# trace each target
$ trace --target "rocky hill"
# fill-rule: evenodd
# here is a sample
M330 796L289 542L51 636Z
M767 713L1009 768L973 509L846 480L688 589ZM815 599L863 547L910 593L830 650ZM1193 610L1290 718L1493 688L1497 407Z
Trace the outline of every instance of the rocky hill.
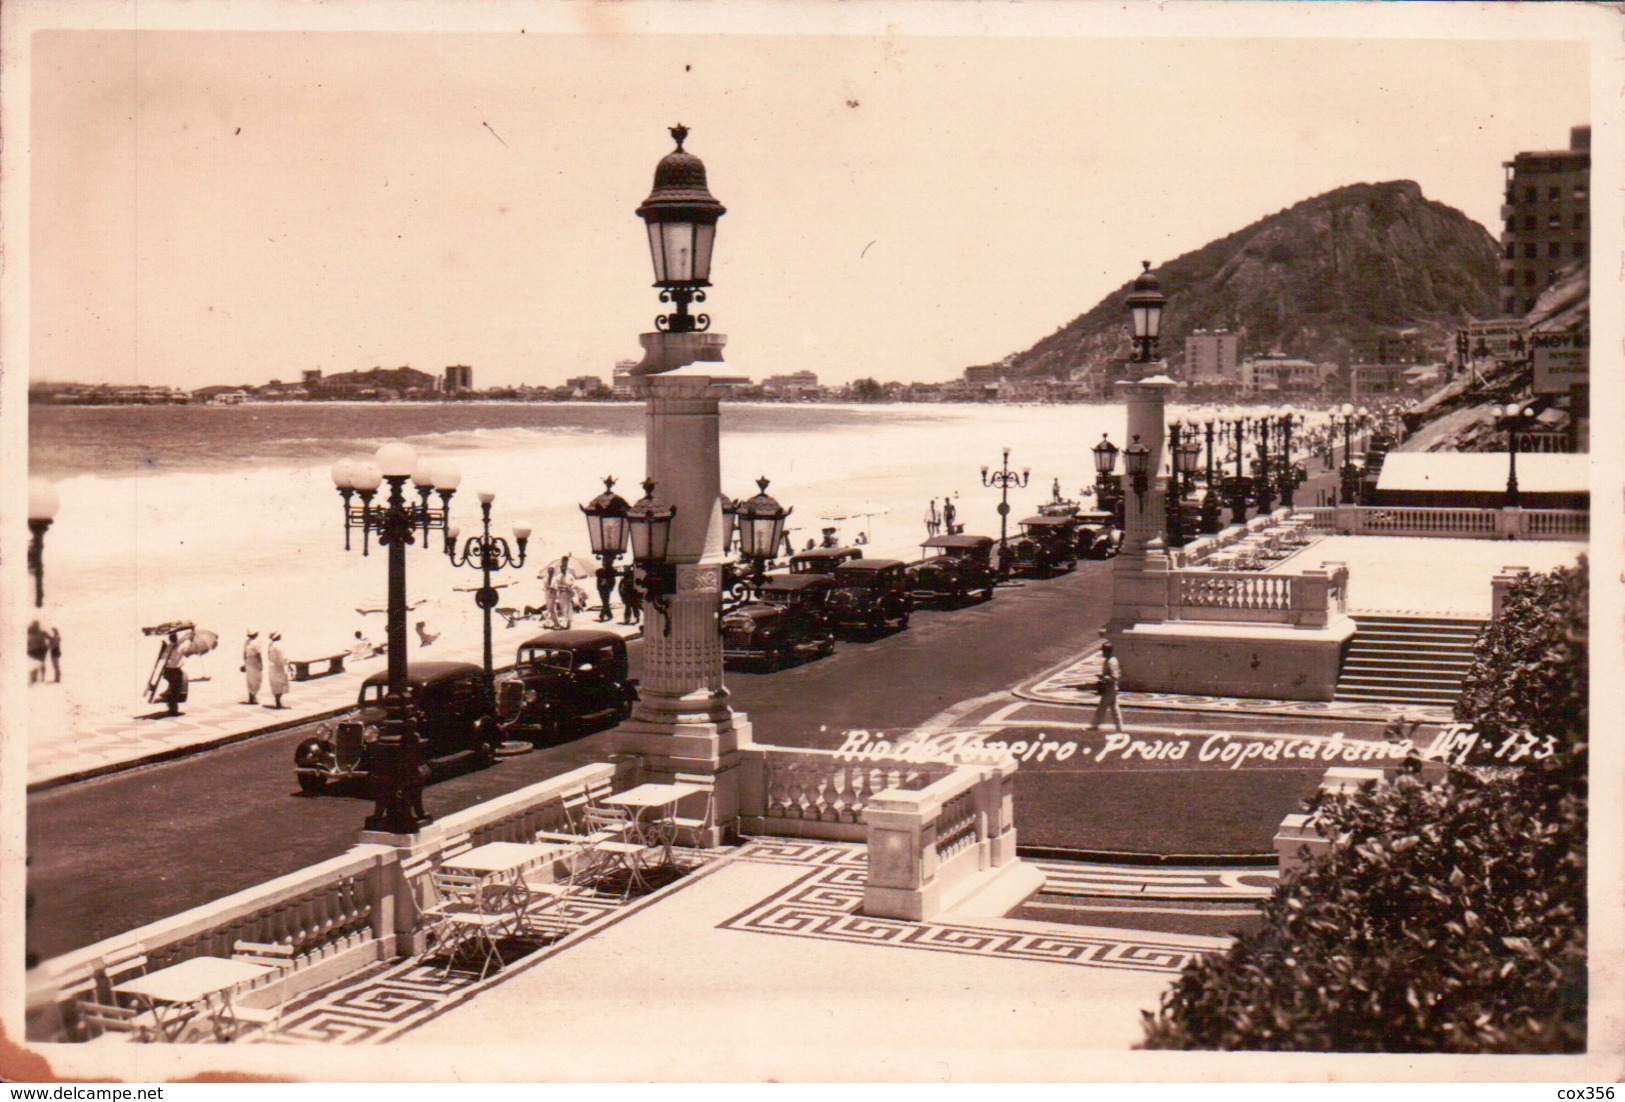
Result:
M1241 334L1242 356L1275 351L1310 360L1348 362L1352 342L1412 327L1442 347L1445 335L1470 317L1495 315L1499 251L1489 232L1454 208L1426 199L1414 181L1345 186L1298 204L1154 269L1170 302L1164 316L1162 351L1178 371L1187 332L1224 327ZM1096 367L1129 354L1125 299L1133 277L1112 295L1012 360L1011 376L1063 378L1076 367Z

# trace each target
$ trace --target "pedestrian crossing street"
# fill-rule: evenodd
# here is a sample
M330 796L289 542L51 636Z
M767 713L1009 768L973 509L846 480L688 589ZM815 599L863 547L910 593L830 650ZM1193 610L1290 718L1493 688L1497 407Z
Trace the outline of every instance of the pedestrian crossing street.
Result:
M1045 876L1042 894L1052 896L1172 901L1227 902L1256 902L1268 897L1273 892L1279 873L1274 867L1162 867L1037 860L1032 862Z

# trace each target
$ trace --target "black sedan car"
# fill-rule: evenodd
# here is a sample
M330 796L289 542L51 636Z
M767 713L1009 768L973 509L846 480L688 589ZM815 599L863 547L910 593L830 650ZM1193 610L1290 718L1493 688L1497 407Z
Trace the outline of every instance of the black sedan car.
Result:
M835 588L827 601L831 619L837 628L858 628L878 632L895 623L900 630L908 626L913 604L909 590L905 564L898 560L861 558L845 562L834 572Z
M514 670L497 681L496 689L497 713L506 738L547 744L610 727L628 717L636 700L636 683L629 678L625 639L615 633L597 630L559 630L536 635L519 646Z
M412 662L407 669L406 692L425 760L471 754L480 765L491 765L502 737L490 687L481 665L447 661ZM380 671L367 677L360 688L358 713L332 726L324 726L317 735L301 742L294 754L299 787L307 793L320 794L332 783L363 779L376 767L374 747L385 718L383 701L387 690L387 671Z
M759 590L757 598L726 613L722 618L723 658L758 662L767 671L777 670L795 656L833 653L835 637L826 602L836 583L829 574L771 575Z
M1009 544L1010 572L1019 576L1042 577L1073 570L1076 559L1076 518L1068 516L1035 515L1021 521L1022 535Z
M916 600L940 600L961 605L973 591L981 590L983 600L992 598L997 578L990 561L996 540L987 536L956 534L932 536L922 546L927 558L908 567L909 587Z

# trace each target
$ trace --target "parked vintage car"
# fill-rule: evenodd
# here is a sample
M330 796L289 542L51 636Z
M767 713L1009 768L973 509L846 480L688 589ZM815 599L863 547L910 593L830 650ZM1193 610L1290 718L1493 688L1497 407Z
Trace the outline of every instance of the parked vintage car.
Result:
M900 630L908 626L913 604L909 591L906 564L899 560L858 558L841 564L834 573L835 588L828 598L829 615L837 629L856 627L879 632L894 622Z
M1008 551L1011 573L1022 576L1042 577L1074 569L1077 555L1076 534L1077 520L1072 516L1035 515L1021 520L1022 535L1010 543Z
M1108 559L1116 555L1121 543L1122 533L1116 522L1115 513L1108 511L1079 512L1075 519L1077 552L1080 557L1092 560Z
M539 634L519 645L514 669L496 682L496 712L506 738L546 745L611 726L629 716L636 699L636 683L629 679L625 639L611 632L596 630L560 630Z
M464 662L426 661L407 665L407 694L417 719L417 732L425 761L470 753L481 766L493 762L502 736L489 683L481 666ZM332 726L324 725L316 735L301 742L294 753L299 788L308 793L320 794L332 783L366 778L375 766L373 749L384 720L383 700L387 689L387 670L368 675L360 688L358 713Z
M838 547L836 548L817 548L792 555L790 562L790 570L792 574L833 574L843 563L861 558L862 550L855 547Z
M805 574L771 575L758 592L757 598L724 614L722 621L724 659L753 660L769 671L776 670L796 655L834 652L835 637L826 602L836 583L830 574Z
M961 603L974 591L982 590L984 600L992 597L997 578L990 560L997 540L986 536L956 534L933 536L922 545L924 560L907 567L910 591L916 600L940 600Z

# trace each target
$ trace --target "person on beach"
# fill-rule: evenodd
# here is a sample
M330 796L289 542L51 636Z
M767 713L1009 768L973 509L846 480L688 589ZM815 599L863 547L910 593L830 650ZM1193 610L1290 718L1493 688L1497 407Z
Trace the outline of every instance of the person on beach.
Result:
M163 675L166 685L162 698L167 707L167 716L180 716L179 704L187 699L187 688L184 667L185 654L178 633L172 631L167 637L163 661Z
M281 640L280 632L272 632L269 637L269 644L265 656L270 690L274 698L274 704L266 707L277 709L283 709L282 697L288 692L289 685L288 664L280 644Z
M56 683L61 682L61 632L57 626L52 625L48 633L49 653L53 674L52 680Z
M242 665L239 670L244 673L247 687L247 705L257 705L257 695L262 683L264 657L258 639L258 631L249 631L244 645Z
M1108 641L1101 645L1102 664L1097 683L1099 701L1089 731L1096 732L1101 731L1103 719L1109 715L1113 721L1117 733L1123 733L1123 723L1118 701L1118 695L1121 676L1120 666L1114 655L1112 644Z
M29 626L27 632L27 655L35 664L30 670L30 685L45 681L46 663L49 650L49 639L38 620L33 620Z
M955 523L957 512L951 500L945 496L943 506L942 516L947 535L959 534Z
M596 586L600 599L599 622L609 622L613 621L612 606L612 597L616 589L617 573L613 567L606 564L599 567L595 574Z
M623 623L629 625L639 623L641 619L642 603L642 595L635 569L629 566L620 576L619 593L623 606Z
M827 527L822 530L822 542L820 546L825 549L832 549L839 546L839 542L837 538L837 529L833 527Z
M356 630L354 641L348 653L353 660L363 660L375 656L378 652L374 644L366 637L362 631Z
M929 501L927 510L924 517L924 521L929 538L938 535L942 524L942 519L937 507L936 501L934 498Z

